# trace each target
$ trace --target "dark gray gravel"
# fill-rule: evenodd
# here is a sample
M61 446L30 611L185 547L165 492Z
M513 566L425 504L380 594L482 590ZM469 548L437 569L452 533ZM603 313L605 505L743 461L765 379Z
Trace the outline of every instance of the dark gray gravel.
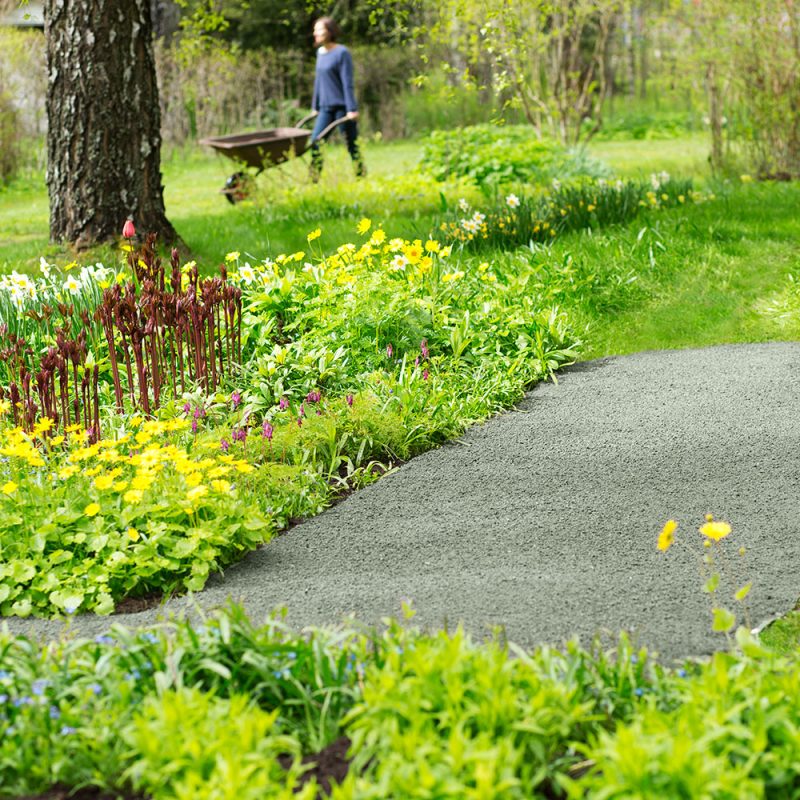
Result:
M586 643L595 632L626 629L667 658L705 654L725 645L724 637L711 633L708 597L701 593L697 562L687 550L675 547L665 556L656 551L656 536L670 516L680 521L678 535L699 546L702 515L709 511L733 525L731 553L745 544L746 558L732 557L754 581L751 602L753 626L792 608L800 592L800 498L797 491L800 444L800 342L645 353L584 363L560 372L558 384L539 385L513 410L467 432L460 441L414 459L396 472L286 534L215 579L191 601L209 609L233 596L257 619L276 606L287 604L289 621L297 625L339 622L350 612L367 624L399 613L402 599L413 599L422 626L465 625L479 637L500 624L517 644L559 643L576 634ZM180 598L159 609L107 618L81 616L71 621L72 630L95 634L114 621L137 626L188 606ZM62 622L11 619L10 630L48 636L59 634Z

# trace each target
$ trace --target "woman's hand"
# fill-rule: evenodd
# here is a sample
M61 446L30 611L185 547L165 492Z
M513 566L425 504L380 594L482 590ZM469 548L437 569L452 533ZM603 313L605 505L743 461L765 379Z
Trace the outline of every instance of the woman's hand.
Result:
M359 116L359 112L357 111L351 111L346 113L346 118L352 120L357 120Z

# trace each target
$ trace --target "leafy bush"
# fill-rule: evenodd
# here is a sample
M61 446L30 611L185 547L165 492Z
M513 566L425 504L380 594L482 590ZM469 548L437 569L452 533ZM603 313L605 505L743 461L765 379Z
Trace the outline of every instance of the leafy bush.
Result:
M606 166L579 150L569 150L553 141L537 138L529 126L509 126L477 125L450 131L435 131L425 140L420 169L441 181L464 177L480 185L491 184L549 183L555 176L562 180L582 175L606 178L610 173Z

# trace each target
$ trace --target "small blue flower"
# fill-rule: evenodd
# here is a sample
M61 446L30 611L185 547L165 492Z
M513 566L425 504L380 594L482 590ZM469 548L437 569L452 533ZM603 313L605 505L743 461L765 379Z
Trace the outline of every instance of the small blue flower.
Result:
M4 704L8 701L9 697L7 694L0 694L0 704Z
M637 655L635 654L634 654L630 656L630 660L631 664L637 664L639 660Z
M0 670L0 680L6 679L11 677L11 673L5 670Z
M43 679L39 679L34 681L32 685L32 691L34 695L38 696L42 696L46 687L49 683L49 681Z
M29 705L33 704L33 699L27 696L23 696L14 699L12 704L17 708L19 708L25 705Z
M76 732L76 728L70 726L64 725L60 730L60 735L65 736L73 734Z
M287 656L290 660L294 660L297 658L297 654L293 651L288 651Z
M136 680L140 678L141 674L139 670L134 668L124 676L126 680Z
M681 678L685 678L687 675L687 671L682 668L677 670L677 676Z
M100 684L96 683L91 683L88 688L92 691L93 694L98 695L102 693L102 688Z
M144 632L140 634L140 638L152 644L158 643L159 639L157 635L151 632Z
M60 718L61 714L59 708L55 706L51 706L49 710L49 715L51 719L56 720Z
M640 687L636 688L634 693L637 697L641 697L644 693L644 689Z
M105 645L110 644L114 644L115 642L114 638L108 635L99 635L94 638L95 643Z

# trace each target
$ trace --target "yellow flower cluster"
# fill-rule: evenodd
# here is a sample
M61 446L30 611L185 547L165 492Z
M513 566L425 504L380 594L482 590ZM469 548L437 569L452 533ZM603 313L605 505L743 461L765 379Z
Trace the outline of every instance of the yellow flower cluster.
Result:
M0 453L34 467L50 467L61 481L90 478L96 498L82 509L85 516L92 517L102 513L104 508L118 512L120 506L115 497L120 496L125 504L136 505L143 501L146 494L163 475L158 494L166 493L189 514L194 513L208 494L229 494L234 488L227 476L252 473L255 468L244 459L228 454L200 457L171 442L158 441L158 437L187 429L191 425L187 419L178 418L166 421L150 420L134 417L128 421L131 429L116 439L104 439L92 444L87 443L88 433L76 424L67 428L68 439L62 436L49 440L40 436L52 427L52 421L44 420L37 425L33 437L18 428L6 430ZM9 481L0 490L7 496L14 495L19 487L15 481ZM65 448L55 447L66 442Z

